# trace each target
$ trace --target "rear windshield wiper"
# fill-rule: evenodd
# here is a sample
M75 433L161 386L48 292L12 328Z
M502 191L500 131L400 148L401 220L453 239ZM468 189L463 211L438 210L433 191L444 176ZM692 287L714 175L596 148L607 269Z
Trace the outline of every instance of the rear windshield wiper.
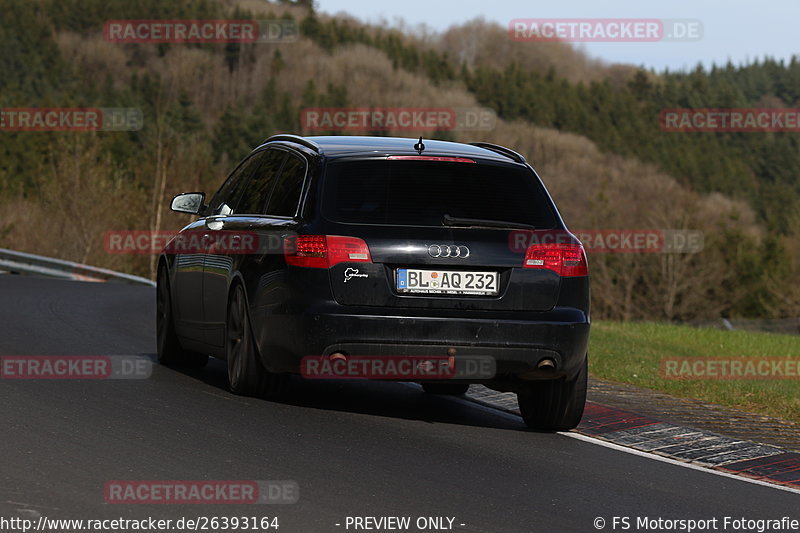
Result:
M516 222L498 220L480 219L456 217L453 217L448 214L444 214L442 221L442 224L446 226L477 227L505 228L510 229L526 229L533 230L536 228L532 225Z

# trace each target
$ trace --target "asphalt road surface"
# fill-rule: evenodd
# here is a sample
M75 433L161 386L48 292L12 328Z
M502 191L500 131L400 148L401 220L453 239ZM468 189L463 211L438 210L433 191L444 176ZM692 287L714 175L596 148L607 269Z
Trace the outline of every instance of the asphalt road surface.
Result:
M278 516L281 532L348 531L346 517L409 516L454 518L453 530L473 532L538 531L596 531L593 520L602 516L611 532L613 516L685 519L736 517L776 519L786 515L800 518L799 495L640 457L562 435L527 431L518 418L459 400L430 396L406 385L394 383L294 381L291 395L280 402L237 397L226 390L224 362L215 360L199 372L181 372L156 365L149 380L0 380L0 517L97 518L168 518L208 516ZM0 355L143 355L155 358L154 288L0 275ZM299 502L285 505L197 505L109 504L104 500L103 485L112 480L205 480L294 480L300 486Z

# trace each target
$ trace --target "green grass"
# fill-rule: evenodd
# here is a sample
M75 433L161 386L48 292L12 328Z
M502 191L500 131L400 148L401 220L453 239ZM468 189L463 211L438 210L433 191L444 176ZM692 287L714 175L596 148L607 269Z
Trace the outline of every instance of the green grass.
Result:
M660 391L674 396L697 399L713 403L800 422L800 378L749 380L714 380L666 379L662 374L662 359L670 357L700 358L759 357L800 359L800 336L738 331L728 331L653 323L593 322L590 340L590 373L598 378L627 383Z

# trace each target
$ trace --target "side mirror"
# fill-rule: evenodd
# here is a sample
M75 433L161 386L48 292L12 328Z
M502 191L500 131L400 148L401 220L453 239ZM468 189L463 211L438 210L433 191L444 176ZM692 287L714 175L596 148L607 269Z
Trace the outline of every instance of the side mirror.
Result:
M182 213L187 213L197 215L204 211L207 206L204 203L205 193L199 192L195 192L191 193L185 193L175 196L172 200L170 207L171 210Z

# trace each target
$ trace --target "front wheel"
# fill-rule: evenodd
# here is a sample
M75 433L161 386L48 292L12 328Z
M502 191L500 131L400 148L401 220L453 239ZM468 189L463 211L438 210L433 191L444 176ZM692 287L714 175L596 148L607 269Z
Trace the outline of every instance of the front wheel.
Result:
M243 286L237 284L232 291L229 303L227 322L226 343L226 352L229 386L232 393L249 396L277 396L284 392L287 384L288 375L272 373L266 370L260 360L252 331Z
M563 431L575 428L579 423L582 417L586 400L588 380L588 358L584 362L577 376L571 380L563 379L536 382L529 385L527 390L518 392L518 401L521 414L527 426L533 429L556 431Z

